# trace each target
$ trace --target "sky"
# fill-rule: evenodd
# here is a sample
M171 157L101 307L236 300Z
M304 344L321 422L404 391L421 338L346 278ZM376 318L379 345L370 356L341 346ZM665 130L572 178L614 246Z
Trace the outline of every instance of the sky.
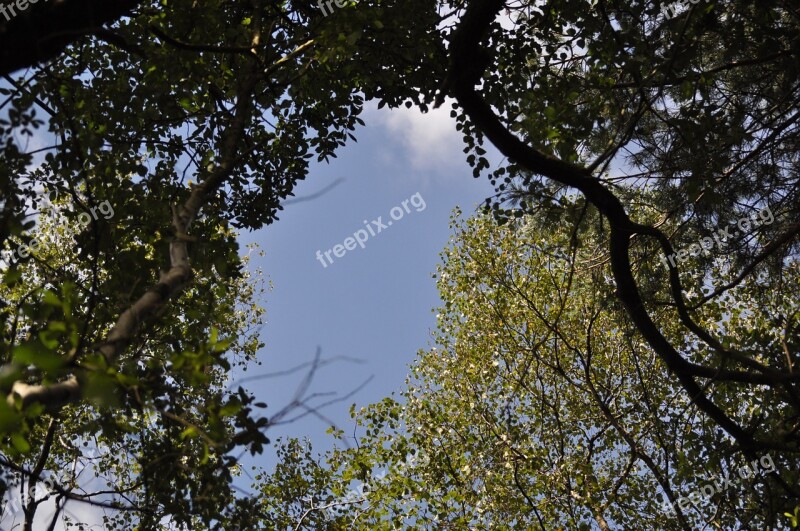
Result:
M423 115L418 109L378 109L371 104L362 116L366 124L355 132L358 142L350 142L330 162L312 163L308 177L295 189L296 199L289 202L278 221L257 231L241 233L240 242L244 255L249 244L257 244L264 256L251 252L250 271L260 270L272 287L258 303L266 309L266 323L259 336L265 345L258 354L259 363L231 375L232 385L247 377L241 384L269 407L263 412L268 418L291 402L307 373L307 366L289 375L253 378L260 375L285 372L313 361L318 351L324 364L317 370L306 395L318 395L307 402L313 406L333 401L313 414L292 421L302 410L283 418L286 422L270 427L267 434L273 442L289 438L308 438L316 452L323 453L336 442L327 430L333 425L358 438L349 411L354 403L357 409L403 391L409 367L419 350L430 348L439 298L433 275L450 236L449 219L454 208L459 207L468 215L493 192L486 178L475 179L464 158L462 135L456 131L448 103ZM89 524L101 524L101 511L84 504L71 503L65 511L72 519ZM268 446L263 454L245 458L246 471L252 465L271 471L277 462L275 446ZM41 506L36 522L49 522L53 508ZM13 514L0 516L0 528L14 527ZM46 138L34 138L30 150L48 145ZM236 483L247 490L251 483L247 474ZM486 157L495 165L501 158L491 150ZM327 252L331 260L317 258ZM362 241L363 248L348 237Z
M306 393L312 406L328 403L314 414L294 419L304 411L296 410L266 432L274 443L290 438L308 438L316 452L323 453L337 441L326 431L333 425L358 438L349 411L354 403L357 409L403 391L410 365L420 349L430 348L439 299L433 274L450 237L449 220L454 208L459 207L468 215L493 192L486 177L475 179L464 157L462 134L456 131L449 100L440 108L423 114L416 108L380 109L369 103L361 117L367 123L354 132L358 142L351 141L328 162L312 162L308 177L295 188L296 199L288 203L278 221L257 231L240 234L243 255L249 244L256 244L263 254L251 253L250 270L260 270L272 287L258 303L266 309L266 323L259 336L265 345L257 355L260 362L230 376L233 387L244 378L242 385L269 406L264 412L268 418L291 402L317 352L323 362ZM70 503L65 511L73 520L99 526L103 514L87 504ZM244 464L272 471L277 462L275 446L268 446L262 455L245 457ZM54 143L48 134L36 134L25 148L34 151ZM37 513L37 524L44 525L52 516L52 506L43 505ZM0 516L0 529L11 528L20 521L8 512ZM236 483L249 491L250 481L247 474ZM494 165L500 161L499 154L490 150L487 157ZM347 238L360 238L364 247L358 246ZM332 261L316 256L327 252ZM274 372L284 375L259 378ZM335 250L338 244L352 248ZM39 154L33 166L42 162Z
M418 351L432 346L431 332L435 327L435 310L440 303L433 274L450 236L449 217L456 206L469 214L493 192L486 178L475 179L462 151L463 143L447 104L424 115L418 109L367 109L363 115L366 125L356 132L357 141L340 150L337 160L312 166L309 177L295 190L298 198L312 196L341 181L319 197L289 204L275 224L240 237L241 244L258 243L265 256L252 258L251 269L260 268L274 287L261 302L267 311L267 323L260 336L266 345L258 355L262 365L251 367L242 377L284 371L312 361L318 348L324 360L339 359L318 369L307 393L330 393L311 402L317 404L355 392L351 397L323 408L320 416L308 415L296 421L272 427L268 432L269 438L309 438L315 451L329 450L335 439L325 431L333 424L352 435L355 426L348 411L353 403L359 408L403 390L409 366ZM248 381L242 384L268 405L267 417L290 403L308 368L291 375ZM338 258L330 251L331 264L323 255L359 231L365 248L358 246ZM270 469L275 463L275 449L270 449L253 461ZM375 234L365 229L365 220ZM489 162L500 160L495 154Z

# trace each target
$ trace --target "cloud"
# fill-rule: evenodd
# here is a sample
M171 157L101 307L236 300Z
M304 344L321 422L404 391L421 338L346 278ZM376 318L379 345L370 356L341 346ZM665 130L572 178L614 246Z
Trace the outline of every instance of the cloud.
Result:
M456 120L450 117L451 99L437 109L432 109L425 113L416 108L383 109L379 110L373 108L366 111L371 121L386 129L388 136L396 140L398 149L393 150L395 159L399 156L407 160L413 169L423 173L462 178L464 174L470 171L465 161L462 136L456 129Z

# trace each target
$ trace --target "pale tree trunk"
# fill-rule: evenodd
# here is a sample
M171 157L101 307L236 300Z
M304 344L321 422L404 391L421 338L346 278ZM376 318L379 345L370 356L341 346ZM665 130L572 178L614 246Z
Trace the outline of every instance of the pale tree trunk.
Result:
M188 232L194 219L211 196L220 188L233 172L238 154L238 147L242 145L247 122L251 113L256 85L261 76L268 75L289 58L301 52L313 43L308 42L264 71L259 71L259 63L254 56L261 36L257 33L252 40L253 47L249 74L242 77L238 88L235 112L228 127L223 134L220 162L198 185L192 187L190 195L184 203L173 208L172 227L175 236L169 246L170 268L162 273L158 282L121 314L101 345L97 347L110 365L114 365L136 334L140 324L163 309L170 299L178 295L193 278L187 247L187 242L195 239L188 236ZM7 400L10 405L20 399L24 408L34 403L41 403L50 411L54 411L81 398L84 383L74 375L61 382L47 385L32 385L19 381L14 383Z

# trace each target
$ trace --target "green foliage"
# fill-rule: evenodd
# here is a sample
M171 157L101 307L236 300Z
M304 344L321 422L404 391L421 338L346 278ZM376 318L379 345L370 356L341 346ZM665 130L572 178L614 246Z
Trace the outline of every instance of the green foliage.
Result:
M173 307L172 316L136 341L120 365L110 365L100 353L85 350L102 339L107 325L101 324L130 302L127 295L104 288L114 271L91 269L82 262L68 228L68 218L41 218L39 226L29 234L42 242L33 259L17 265L0 288L11 341L2 345L5 360L1 382L6 390L19 379L48 385L74 374L84 383L84 403L64 408L54 417L37 404L23 409L18 397L12 405L0 400L1 452L29 470L43 451L51 474L90 462L93 476L104 478L138 505L137 513L120 512L108 520L107 527L129 529L134 517L142 529L155 528L166 514L176 526L218 520L238 503L231 488L237 447L245 447L255 454L263 449L267 419L259 417L251 396L243 390L226 392L229 371L250 364L261 345L257 334L265 311L256 304L264 292L259 280L246 270L248 256L235 260L236 274L199 279ZM129 267L137 267L132 257L152 254L153 247L141 243L128 245ZM47 432L58 428L57 443L46 449ZM74 474L60 488L87 481ZM102 300L92 294L91 286L102 286ZM7 478L6 483L17 484L18 478ZM96 448L100 455L91 457Z
M791 527L794 528L800 527L800 506L794 508L795 509L793 513L784 513L785 516L789 518Z
M403 527L506 529L592 529L600 519L615 529L679 529L709 525L729 529L741 526L776 527L782 514L796 505L781 485L797 483L797 460L792 454L775 454L776 474L738 480L709 501L683 512L686 525L664 508L665 488L678 500L712 479L737 472L741 459L732 443L687 400L678 384L665 377L663 364L638 335L603 278L610 274L590 251L603 240L592 215L576 225L570 216L552 218L543 213L499 226L487 215L452 223L455 231L436 276L443 305L437 311L436 347L419 353L401 401L387 399L353 414L360 433L357 450L336 450L326 456L325 473L310 474L311 451L283 462L282 472L268 479L265 496L284 490L289 481L298 488L289 495L295 505L307 495L322 501L360 469L382 468L410 450L431 455L426 467L387 477L388 485L370 493L366 502L349 509L348 517L356 529L392 529L399 521ZM741 287L732 294L728 305L747 315L755 344L766 353L776 326L760 316L766 301L752 297L759 288ZM754 419L763 431L781 418L780 397L768 394L736 397L744 419ZM691 345L671 309L663 309L657 318L675 344ZM742 323L732 322L720 332L725 336L740 336ZM281 505L272 509L287 522L302 512L285 513ZM721 386L719 393L732 401L733 387ZM581 205L566 204L572 212L581 212ZM787 271L797 286L798 270ZM581 241L580 250L571 247L570 242Z
M658 209L658 219L677 249L689 245L718 227L724 227L769 205L776 214L776 223L758 229L739 231L724 250L733 271L748 266L767 243L792 230L800 202L794 161L799 147L796 111L798 94L796 53L800 48L798 20L793 7L743 0L698 3L674 18L664 18L660 8L674 1L610 3L580 0L549 0L540 3L524 2L507 8L513 23L491 23L489 34L482 43L492 59L479 92L504 125L530 146L564 161L585 165L628 206L647 201ZM465 135L467 158L477 175L488 174L499 193L498 202L527 200L524 212L558 198L564 187L523 170L513 159L491 171L485 156L484 136L454 102L452 111ZM797 251L796 240L776 251L761 265L777 275L781 259Z
M0 304L2 319L0 386L10 401L0 401L0 451L25 472L44 464L38 478L89 459L88 449L100 453L92 459L92 475L108 483L109 496L90 496L89 502L115 502L127 508L106 518L107 528L224 528L249 529L259 512L255 501L237 495L232 485L241 452L261 453L268 423L246 389L228 390L228 375L255 362L262 316L258 278L251 278L237 243L237 228L257 229L278 219L281 203L307 174L310 160L327 161L353 136L366 98L377 98L394 107L436 86L422 59L443 58L432 44L438 17L434 2L359 2L324 17L313 3L159 1L141 2L133 14L67 48L55 61L10 77L2 89L0 128L3 156L0 160L0 244L11 250L38 242L37 250L3 265ZM119 358L102 353L115 322L152 293L161 293L160 275L171 265L174 241L185 241L194 276L175 300L139 325L137 336L126 339ZM23 401L18 385L53 386L76 380L81 401L53 411ZM197 188L222 171L226 181L208 197L189 234L175 232L174 212ZM35 133L54 142L40 152L30 153L25 142ZM99 204L113 205L113 214L81 223ZM62 503L77 479L70 476L55 497ZM59 192L55 211L38 193L42 191ZM20 475L5 475L3 485L20 485Z
M664 517L658 495L690 493L705 474L721 474L737 468L738 451L677 385L622 309L608 267L606 220L589 204L509 159L489 176L499 193L489 216L460 223L438 276L442 299L435 348L420 354L402 401L389 398L354 415L365 433L359 448L334 451L320 464L306 445L288 441L275 474L257 476L263 500L239 498L232 487L241 451L262 452L267 424L246 389L228 390L227 375L255 360L263 313L235 232L271 224L313 160L328 161L354 134L365 102L428 109L444 83L456 22L471 3L385 0L354 1L324 17L313 2L159 0L140 3L134 14L78 41L55 60L10 78L0 90L0 243L8 249L40 245L2 268L0 371L0 447L7 470L2 488L86 461L124 507L106 519L107 528L248 528L392 529L400 519L407 527L587 529L595 525L636 529L777 524L781 514L796 521L798 505L785 486L796 484L798 399L794 384L757 386L711 377L704 389L744 429L791 451L774 457L779 471L713 499L715 504ZM634 238L630 266L646 310L688 363L725 368L744 361L782 373L797 365L797 174L797 53L800 48L796 9L744 0L702 3L669 20L659 13L664 3L550 0L507 5L511 21L493 21L466 69L478 71L481 96L507 129L546 155L589 167L599 183L613 191L633 220L661 227L678 249L769 204L776 222L736 234L726 251L682 262L683 294L668 290L654 240ZM163 293L162 271L171 266L176 243L186 246L194 276L171 303L146 318L114 357L102 353L117 320L150 295ZM475 177L490 170L483 132L453 102L453 112ZM24 400L20 385L53 387L76 380L82 399L54 411ZM173 218L195 192L224 173L186 235ZM719 339L719 349L689 332L673 306L684 298L695 324ZM59 191L59 214L47 218L48 208L37 191ZM342 501L357 482L374 484L374 490L356 500ZM28 141L45 128L53 146L29 151ZM399 467L409 454L431 455L425 467ZM79 222L106 202L115 213ZM62 502L78 480L73 474L56 497ZM388 481L369 481L388 471Z

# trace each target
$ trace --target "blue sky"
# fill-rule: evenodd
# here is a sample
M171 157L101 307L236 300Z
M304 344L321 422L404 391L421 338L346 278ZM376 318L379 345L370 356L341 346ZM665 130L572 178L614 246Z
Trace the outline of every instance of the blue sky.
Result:
M282 371L312 360L318 346L324 359L343 357L359 359L360 363L341 361L320 368L308 392L347 394L372 377L368 384L350 398L322 409L325 419L311 416L269 429L269 438L308 437L318 452L330 448L334 441L326 432L332 422L352 435L354 425L348 413L352 403L360 407L402 390L409 367L419 349L429 347L439 299L433 274L450 235L449 216L456 205L469 213L493 191L486 178L475 179L464 159L462 139L449 115L449 104L426 115L416 109L380 110L369 108L363 116L367 125L355 133L359 141L342 148L337 159L312 166L309 178L296 188L297 198L315 194L340 178L344 180L319 198L289 204L277 223L241 237L242 244L257 242L266 256L253 258L252 268L260 267L274 286L261 303L267 309L267 323L260 336L266 345L258 355L263 365L250 368L245 376ZM380 215L387 223L391 209L418 192L424 200L426 209L419 211L409 204L410 212L365 242L365 248L356 247L324 268L314 254L331 248ZM306 371L295 374L244 383L259 399L268 403L267 415L273 414L291 400ZM251 462L270 468L275 465L275 450L271 448ZM327 396L317 399L316 404L335 397Z
M351 404L361 407L403 390L409 367L419 349L431 347L431 332L435 326L435 310L440 303L433 274L450 236L449 217L457 205L468 215L493 192L486 178L474 179L463 152L462 135L456 131L449 104L426 115L415 109L378 110L372 104L362 116L367 125L354 132L359 142L351 142L329 163L313 163L308 178L295 189L297 198L312 196L341 181L321 196L288 204L275 224L240 236L243 254L247 244L257 243L265 256L252 255L251 270L260 268L273 287L259 303L267 309L266 324L260 334L265 346L259 353L260 365L252 365L246 373L233 373L231 380L290 369L313 360L318 347L324 360L342 357L359 361L329 363L318 371L307 394L322 393L311 405L347 395L369 380L357 393L318 411L325 417L310 416L269 428L269 438L308 438L317 452L328 450L336 442L326 431L333 423L352 435L354 426L349 414ZM243 385L270 406L263 412L269 417L289 403L307 372L302 370L291 375L248 381ZM326 252L380 216L385 225L391 220L390 212L418 193L424 202L413 200L401 217L365 242L365 248L356 247L324 268L315 256L318 250ZM66 514L87 524L99 524L103 513L90 505L70 503ZM275 447L269 446L263 454L243 462L270 470L276 465ZM28 148L32 150L49 145L47 134L35 136ZM51 507L41 507L40 521L51 518ZM240 487L250 488L248 476L237 482ZM7 526L14 517L7 513L0 519ZM489 160L496 164L500 158L490 149Z

